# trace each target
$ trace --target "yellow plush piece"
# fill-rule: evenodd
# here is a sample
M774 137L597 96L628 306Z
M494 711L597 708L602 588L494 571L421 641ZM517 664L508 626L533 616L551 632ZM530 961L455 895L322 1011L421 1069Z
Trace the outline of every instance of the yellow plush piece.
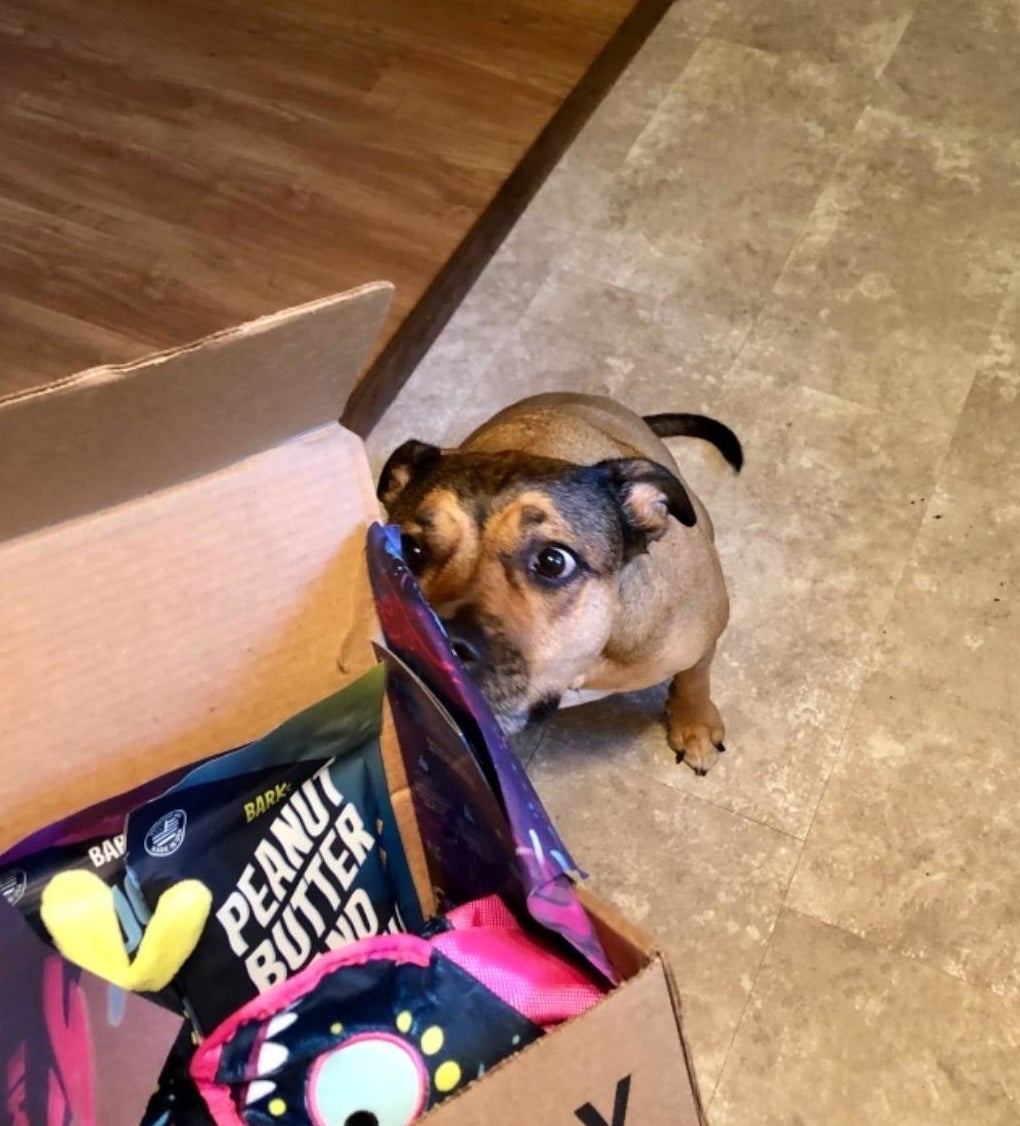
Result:
M167 985L195 949L211 910L212 898L210 891L198 880L185 880L167 889L160 898L132 962L125 948L114 902L113 891L95 873L84 870L61 872L49 882L42 894L40 915L58 950L67 960L126 990L141 992L158 991Z

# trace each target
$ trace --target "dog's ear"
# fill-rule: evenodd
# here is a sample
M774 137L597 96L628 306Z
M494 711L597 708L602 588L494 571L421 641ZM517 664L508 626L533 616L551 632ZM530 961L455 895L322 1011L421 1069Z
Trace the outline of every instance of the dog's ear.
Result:
M648 544L662 537L667 529L669 516L673 516L682 524L689 527L696 525L697 517L689 496L681 481L665 467L649 459L637 458L605 460L596 467L607 476L609 484L621 507L627 536L626 551L628 558L647 549Z
M377 488L377 496L389 512L412 479L433 470L442 458L442 452L438 447L412 439L402 444L389 458L382 469Z

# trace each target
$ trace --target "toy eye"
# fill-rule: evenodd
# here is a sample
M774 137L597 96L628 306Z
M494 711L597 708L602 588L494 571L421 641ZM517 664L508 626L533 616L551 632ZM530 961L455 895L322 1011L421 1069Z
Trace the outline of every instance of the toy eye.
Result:
M412 534L404 533L401 537L401 549L406 564L413 574L420 575L424 569L427 561L426 551L418 538Z
M305 1103L313 1126L405 1126L418 1118L425 1108L429 1081L423 1065L408 1045L394 1037L383 1035L368 1035L353 1039L317 1060L308 1078Z
M552 582L562 582L571 576L577 568L578 560L570 551L563 547L556 545L550 545L543 548L535 554L530 563L530 568L533 573L542 579Z

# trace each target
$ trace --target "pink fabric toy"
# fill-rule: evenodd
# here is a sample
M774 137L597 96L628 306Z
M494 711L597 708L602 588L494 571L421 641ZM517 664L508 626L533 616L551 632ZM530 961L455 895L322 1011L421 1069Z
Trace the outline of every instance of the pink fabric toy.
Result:
M542 940L523 929L501 899L491 897L452 910L429 937L384 934L322 956L302 972L245 1005L204 1040L192 1061L192 1074L219 1126L406 1126L418 1116L554 1026L587 1010L603 996L604 988Z

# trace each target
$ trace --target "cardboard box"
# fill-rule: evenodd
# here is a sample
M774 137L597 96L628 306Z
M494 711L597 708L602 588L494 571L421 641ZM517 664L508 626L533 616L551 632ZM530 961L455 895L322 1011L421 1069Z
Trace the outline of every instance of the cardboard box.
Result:
M249 740L356 677L375 661L371 646L376 627L364 556L365 530L379 514L361 442L334 422L370 351L390 300L389 286L373 285L270 317L124 368L97 369L0 403L0 737L4 784L0 818L0 852L40 826L187 763ZM678 1003L667 966L656 948L596 900L585 901L623 983L594 1009L545 1037L433 1111L429 1118L445 1126L543 1124L693 1126L703 1120L680 1027ZM74 1046L51 1077L70 1115L80 1097L93 1101L74 1121L134 1126L179 1022L141 999L131 997L115 1031L102 1015L103 986L87 978L74 1003L93 1010L91 1056L84 1055L81 1022L63 1019L64 1040ZM17 1023L35 1020L53 1038L53 1012L35 1014L28 995L20 1017L4 1014L5 1121L41 1126L18 1109L28 1040L18 1040ZM410 802L392 745L386 757L396 808L421 894L429 898ZM4 963L16 946L32 943L41 965L56 962L3 904Z

